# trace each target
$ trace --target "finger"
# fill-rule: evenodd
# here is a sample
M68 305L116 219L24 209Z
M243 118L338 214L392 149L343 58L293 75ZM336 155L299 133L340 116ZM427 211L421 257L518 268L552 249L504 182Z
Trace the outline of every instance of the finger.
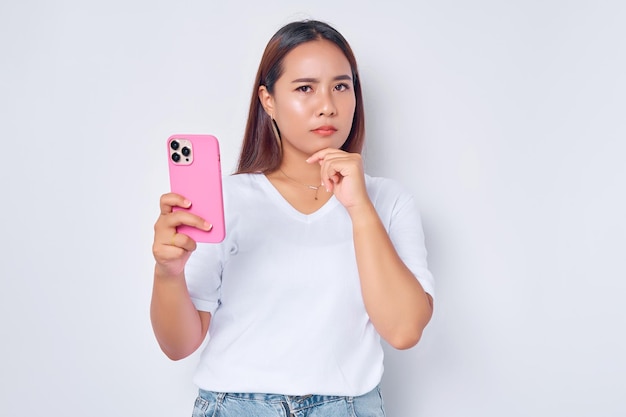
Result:
M345 152L334 148L326 148L316 152L308 158L307 157L306 162L311 164L312 163L323 161L327 156L334 153L345 154Z
M212 227L211 223L207 220L195 214L182 210L177 210L167 215L161 216L160 222L167 227L175 227L183 225L194 227L202 230L209 231Z
M172 208L175 207L189 208L191 206L191 202L184 197L178 194L174 193L168 193L162 195L160 199L160 214L168 214L172 212Z
M186 235L181 233L174 233L170 240L169 246L180 248L190 252L195 250L197 246L196 242L193 239Z
M156 243L153 244L153 255L158 264L165 265L172 262L177 262L183 259L196 249L196 244L192 239L191 242L185 242L183 238L177 237L176 240L176 244L181 246L175 246Z
M340 153L334 153L332 154L328 154L321 165L323 169L327 171L329 176L334 172L339 173L343 176L354 174L362 171L362 157L358 154Z
M350 158L343 155L329 154L320 164L322 183L324 184L328 181L332 184L340 181L341 177L349 174L353 169L354 162Z
M204 231L208 231L212 229L212 224L204 219L194 214L180 210L168 214L160 216L154 226L155 236L155 240L163 244L168 244L170 238L176 231L176 227L184 225L194 227Z
M328 192L333 192L336 185L340 182L341 178L331 164L323 163L321 169L321 179L322 185L326 190Z

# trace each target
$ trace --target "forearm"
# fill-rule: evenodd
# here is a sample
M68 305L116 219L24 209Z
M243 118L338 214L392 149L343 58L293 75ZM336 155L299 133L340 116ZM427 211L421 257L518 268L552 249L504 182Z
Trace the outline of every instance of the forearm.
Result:
M369 204L350 211L353 225L353 236L357 263L365 307L373 324L383 339L398 349L410 348L418 342L424 329L432 315L432 299L425 292L419 282L399 257L374 207Z
M155 269L151 309L151 319L154 332L161 348L168 357L174 360L185 358L195 351L203 341L208 325L208 319L205 324L201 319L201 315L196 309L191 300L186 285L184 276L177 277L165 276Z

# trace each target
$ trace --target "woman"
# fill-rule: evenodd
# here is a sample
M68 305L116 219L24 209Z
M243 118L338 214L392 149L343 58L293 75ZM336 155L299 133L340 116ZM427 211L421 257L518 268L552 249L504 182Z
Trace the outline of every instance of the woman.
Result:
M220 244L198 244L175 230L181 223L208 230L211 222L181 211L171 211L174 206L190 206L183 196L165 193L160 200L161 215L156 223L153 250L156 262L151 313L154 331L162 350L173 360L189 356L208 338L194 380L200 388L194 411L195 416L384 416L383 403L378 386L383 372L383 353L380 337L399 350L415 346L432 314L433 281L427 265L420 218L411 196L393 181L366 176L360 155L364 137L364 118L361 88L355 58L347 42L333 27L318 21L303 21L287 24L274 35L266 47L257 75L237 173L224 179L227 238Z

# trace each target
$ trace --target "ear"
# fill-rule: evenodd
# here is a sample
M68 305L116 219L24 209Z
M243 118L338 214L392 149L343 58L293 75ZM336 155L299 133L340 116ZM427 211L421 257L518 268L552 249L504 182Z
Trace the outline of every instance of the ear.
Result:
M260 102L264 109L267 114L272 118L274 114L274 100L272 96L267 89L266 86L263 85L258 88L258 95Z

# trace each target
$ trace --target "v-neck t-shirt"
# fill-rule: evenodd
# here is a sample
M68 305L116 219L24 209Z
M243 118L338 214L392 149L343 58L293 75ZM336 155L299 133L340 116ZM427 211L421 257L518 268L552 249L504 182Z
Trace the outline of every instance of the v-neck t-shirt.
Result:
M225 177L223 182L226 229L226 238L219 244L198 243L186 266L185 274L191 299L198 310L210 312L212 316L209 331L193 381L202 389L219 392L253 392L301 395L311 394L356 396L369 392L379 383L383 372L383 351L379 335L369 319L362 297L354 249L351 220L346 210L334 196L312 214L300 213L286 200L263 174L238 174ZM420 216L412 196L394 180L366 176L367 191L400 257L428 293L434 296L434 282L428 267Z

